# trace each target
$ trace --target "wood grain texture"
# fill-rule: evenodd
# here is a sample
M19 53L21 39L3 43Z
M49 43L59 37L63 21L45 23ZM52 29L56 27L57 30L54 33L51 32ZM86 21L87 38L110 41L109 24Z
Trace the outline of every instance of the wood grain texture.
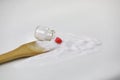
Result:
M1 64L11 61L25 57L29 57L32 56L46 52L45 51L45 49L37 45L35 41L32 42L24 44L17 48L13 50L8 52L1 55L0 56L0 64Z

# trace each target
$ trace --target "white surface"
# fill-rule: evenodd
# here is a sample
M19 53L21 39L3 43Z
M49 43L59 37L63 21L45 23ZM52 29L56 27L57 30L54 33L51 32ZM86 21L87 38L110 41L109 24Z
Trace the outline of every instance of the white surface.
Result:
M57 45L57 44L54 43L56 42L52 42L54 41L48 43L47 41L46 43L46 45L49 45L45 47L45 45L44 48L53 47L50 49L52 50L44 54L38 55L34 57L26 58L28 59L21 60L21 62L17 62L17 63L10 65L17 68L25 68L39 66L46 66L52 64L58 64L67 60L73 59L78 57L82 57L83 55L87 55L91 54L91 55L99 53L101 50L100 48L102 47L102 43L99 41L95 39L92 39L88 37L83 37L85 38L71 34L67 34L67 32L65 36L65 34L61 34L57 35L57 36L61 37L63 41L62 43ZM41 42L40 46L42 46L43 48L42 44L45 44L43 41L43 43Z
M58 30L56 31L68 32L76 34L80 36L87 36L91 37L96 38L103 42L102 52L100 53L95 54L91 55L83 55L83 56L64 61L55 64L51 64L44 66L35 65L32 67L23 68L17 67L13 67L12 64L16 64L20 61L16 61L8 64L2 65L0 67L0 80L34 80L32 79L39 80L119 80L120 78L120 45L119 40L120 42L120 22L119 24L120 18L120 9L119 11L120 5L119 6L120 2L119 0L101 0L97 1L91 0L58 0L60 1L52 0L17 0L19 1L13 0L1 0L0 3L0 38L0 53L2 53L10 50L13 49L23 43L33 40L35 40L33 36L34 31L35 27L39 24L44 25L53 26Z

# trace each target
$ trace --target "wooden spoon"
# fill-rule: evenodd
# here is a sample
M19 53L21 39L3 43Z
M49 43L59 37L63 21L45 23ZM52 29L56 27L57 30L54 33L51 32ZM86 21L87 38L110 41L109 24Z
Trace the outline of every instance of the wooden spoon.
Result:
M8 52L1 55L0 56L0 64L1 64L11 61L15 60L20 58L33 56L38 54L42 54L42 53L46 52L45 48L43 48L37 45L36 42L37 41L35 41L28 43L24 44L17 48L13 50Z

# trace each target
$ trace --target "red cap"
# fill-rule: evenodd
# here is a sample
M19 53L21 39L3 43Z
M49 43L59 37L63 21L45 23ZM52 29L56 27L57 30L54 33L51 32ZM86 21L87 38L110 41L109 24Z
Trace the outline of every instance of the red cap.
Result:
M62 39L58 37L56 37L55 41L57 44L61 44L62 43Z

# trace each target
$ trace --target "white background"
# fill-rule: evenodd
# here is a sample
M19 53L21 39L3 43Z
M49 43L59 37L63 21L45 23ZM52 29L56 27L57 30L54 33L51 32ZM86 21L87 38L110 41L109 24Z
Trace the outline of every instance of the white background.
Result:
M73 33L82 36L84 35L96 38L102 41L103 45L102 44L103 48L102 53L85 56L80 57L67 61L62 62L58 64L50 65L42 67L36 65L36 67L32 67L23 69L18 69L13 67L9 64L0 66L0 80L34 80L32 79L39 80L120 80L120 41L120 8L120 1L118 0L0 0L0 54L9 50L13 49L23 43L35 40L33 35L34 31L34 30L38 24L47 26L51 26L55 27L57 31Z

